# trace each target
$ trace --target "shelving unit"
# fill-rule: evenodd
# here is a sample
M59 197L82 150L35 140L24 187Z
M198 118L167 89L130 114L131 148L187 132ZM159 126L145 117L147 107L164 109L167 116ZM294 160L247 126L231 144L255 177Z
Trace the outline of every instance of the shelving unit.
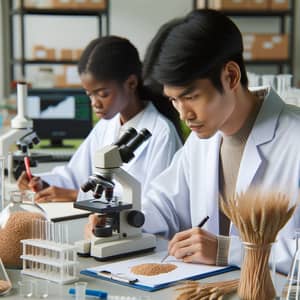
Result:
M87 9L59 9L51 8L47 9L41 8L28 8L24 6L24 0L20 0L20 8L13 8L13 1L9 1L10 3L10 40L11 56L10 60L11 66L11 80L15 80L15 66L20 64L21 70L21 76L26 78L26 65L75 65L79 62L76 60L52 60L28 59L25 52L25 43L26 45L25 37L26 27L25 16L29 15L34 16L34 15L49 16L89 16L98 18L98 28L99 36L109 35L109 0L106 0L106 8L101 10ZM20 16L20 58L14 58L14 16Z
M289 45L288 43L289 51L289 55L288 59L266 59L252 60L246 59L245 61L247 65L258 66L264 65L269 66L276 66L279 73L284 73L284 68L287 67L289 73L293 74L294 68L294 34L295 4L295 0L290 0L290 5L289 9L285 10L273 10L275 11L266 10L219 10L230 17L247 18L259 18L263 17L270 18L278 18L279 22L278 34L284 34L288 33L286 20L288 19L290 28L289 37ZM206 8L209 7L209 2L210 1L206 0L204 5ZM194 9L197 9L197 0L194 0Z

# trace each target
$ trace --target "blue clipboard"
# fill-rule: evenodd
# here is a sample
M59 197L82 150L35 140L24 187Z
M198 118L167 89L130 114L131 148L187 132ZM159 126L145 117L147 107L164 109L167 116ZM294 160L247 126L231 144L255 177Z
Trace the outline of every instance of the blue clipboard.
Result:
M159 284L151 287L134 282L130 283L115 279L109 278L105 276L102 276L94 272L85 269L80 272L80 274L112 282L126 286L150 292L152 292L172 286L178 283L178 281L168 282L170 283ZM197 280L217 275L236 270L240 269L239 268L234 266L229 266L219 270L206 273L202 273L198 275L186 278L182 278L182 280Z

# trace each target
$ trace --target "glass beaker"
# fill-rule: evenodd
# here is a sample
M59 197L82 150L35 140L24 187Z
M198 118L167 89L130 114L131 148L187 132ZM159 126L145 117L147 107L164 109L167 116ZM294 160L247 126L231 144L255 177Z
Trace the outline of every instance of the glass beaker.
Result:
M22 253L22 247L20 240L31 238L32 232L32 220L36 219L40 219L44 220L47 219L47 215L39 206L34 203L34 193L30 191L12 191L10 194L10 203L4 208L0 214L0 248L1 258L5 266L16 268L21 267L21 261L20 256Z
M82 282L80 281L75 283L75 299L78 300L83 300L85 299L85 295L87 284L87 282Z
M24 280L18 282L19 288L19 293L22 299L23 298L31 298L33 295L33 280L28 279L24 279Z
M295 233L296 245L296 250L291 267L291 268L288 275L286 283L282 291L281 299L284 300L300 300L300 248L299 250L300 244L300 228L296 229Z

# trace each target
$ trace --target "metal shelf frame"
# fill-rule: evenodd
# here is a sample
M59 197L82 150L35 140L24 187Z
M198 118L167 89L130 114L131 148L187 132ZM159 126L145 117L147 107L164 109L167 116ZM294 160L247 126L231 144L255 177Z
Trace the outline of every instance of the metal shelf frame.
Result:
M10 42L11 56L10 60L11 70L11 79L14 80L14 66L18 63L21 67L21 73L24 78L26 75L26 65L39 64L77 64L79 61L67 60L34 60L26 59L25 48L25 33L26 29L25 18L26 15L36 15L59 16L64 16L68 17L77 16L90 16L98 18L98 32L100 36L108 35L110 31L109 25L109 19L110 1L106 0L107 4L105 9L101 10L83 9L85 10L67 9L50 9L28 8L24 7L24 0L20 0L20 7L16 9L13 6L13 1L9 1L10 3ZM17 14L20 18L20 39L21 55L20 59L14 58L14 48L13 27L14 29L13 19ZM105 17L105 30L103 29L102 22L102 17Z
M272 11L268 10L219 10L230 17L242 17L251 18L260 17L275 18L279 18L279 33L282 34L287 33L286 23L286 19L289 18L290 25L289 42L289 59L285 60L245 60L247 65L275 65L278 69L278 73L283 73L284 67L287 66L291 74L293 74L294 68L294 55L295 23L295 0L290 0L290 8L287 10L276 10ZM197 0L193 0L193 5L194 9L197 9ZM208 8L209 6L209 0L205 0L205 7Z

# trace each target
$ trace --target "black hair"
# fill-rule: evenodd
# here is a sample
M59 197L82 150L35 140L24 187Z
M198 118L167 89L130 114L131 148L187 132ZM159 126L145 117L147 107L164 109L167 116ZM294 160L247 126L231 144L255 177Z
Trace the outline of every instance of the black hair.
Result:
M156 99L156 106L160 106L160 111L165 111L165 115L167 114L169 119L173 120L173 124L174 124L181 139L184 140L184 136L178 112L173 106L168 99L163 93L163 85L157 81L154 77L154 72L153 68L158 58L160 51L161 46L171 29L181 21L181 19L172 19L166 23L161 26L159 30L150 42L146 50L143 62L143 68L142 73L144 85L145 89L150 90L153 95L156 95L152 98Z
M211 80L212 84L221 92L223 92L223 88L220 77L224 65L229 61L235 61L239 66L241 73L241 85L247 88L248 82L243 56L243 45L241 33L235 24L226 16L222 13L215 10L207 9L200 9L190 13L171 29L161 46L159 56L154 67L154 78L162 84L173 86L184 86L193 82L194 80L206 78Z
M160 113L161 113L171 120L178 131L180 136L180 129L178 126L178 119L171 113L173 106L167 102L161 103L159 99L162 95L157 92L153 92L150 86L144 86L142 78L142 66L137 49L128 39L115 36L107 36L95 39L90 42L84 50L80 58L78 65L78 69L79 75L86 73L90 73L97 81L115 81L120 84L127 80L130 75L136 75L138 82L138 84L136 92L141 100L151 101Z

